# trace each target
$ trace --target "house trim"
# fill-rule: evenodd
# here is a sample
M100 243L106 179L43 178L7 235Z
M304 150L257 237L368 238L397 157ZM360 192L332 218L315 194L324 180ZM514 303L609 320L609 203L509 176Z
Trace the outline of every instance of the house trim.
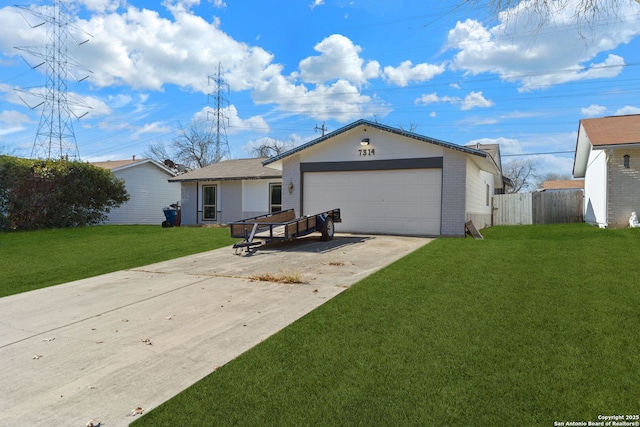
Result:
M376 160L364 162L355 161L333 162L300 163L300 172L326 172L349 171L391 170L404 169L419 169L442 168L443 162L443 157L435 157L431 158L396 159L386 160Z

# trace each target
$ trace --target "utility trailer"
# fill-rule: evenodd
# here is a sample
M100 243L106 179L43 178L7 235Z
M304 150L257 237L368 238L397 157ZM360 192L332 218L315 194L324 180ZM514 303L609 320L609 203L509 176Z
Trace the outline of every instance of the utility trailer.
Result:
M334 209L320 213L296 218L294 209L262 215L229 223L232 238L240 238L244 240L233 245L237 255L243 248L248 252L255 252L260 245L276 240L291 240L317 231L322 233L321 240L327 241L332 239L334 234L334 223L341 222L340 209Z

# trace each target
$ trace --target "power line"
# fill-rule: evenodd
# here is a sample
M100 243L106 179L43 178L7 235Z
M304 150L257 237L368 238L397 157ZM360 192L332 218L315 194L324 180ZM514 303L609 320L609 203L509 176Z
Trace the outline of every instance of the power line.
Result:
M575 150L571 150L569 151L561 151L549 152L533 153L529 153L509 154L501 154L502 157L515 157L526 156L541 155L556 154L560 154L575 153Z

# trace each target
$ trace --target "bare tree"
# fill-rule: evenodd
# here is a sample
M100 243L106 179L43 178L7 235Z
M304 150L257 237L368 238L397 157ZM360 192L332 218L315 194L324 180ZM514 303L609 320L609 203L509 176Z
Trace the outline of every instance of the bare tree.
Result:
M406 132L413 133L417 130L418 125L410 121L407 128L401 123L398 124L399 129Z
M506 163L503 167L503 175L511 180L513 184L513 187L507 191L513 193L530 190L534 187L536 178L534 162L530 159L517 159Z
M290 142L279 141L278 139L270 138L264 138L259 141L257 145L252 148L251 155L258 158L272 157L280 154L294 147L294 143Z
M201 168L221 161L223 156L216 148L216 135L207 122L203 121L192 121L186 127L181 123L179 124L178 135L174 138L169 146L162 142L148 145L145 156L155 159L162 163L167 163L186 168L191 169Z
M164 142L153 143L148 145L146 150L143 154L146 158L150 158L155 160L163 164L166 160L171 160L174 156L170 154L168 148Z
M218 162L222 160L222 156L218 154L215 146L216 142L216 136L207 122L201 121L191 121L188 127L185 128L181 123L179 126L179 134L173 141L173 147L175 151L175 156L178 161L192 169L204 167Z
M606 15L613 14L623 5L632 2L633 0L579 0L575 1L569 0L536 0L525 2L518 0L460 0L457 7L470 7L476 10L482 9L487 11L490 16L497 17L502 13L502 19L508 19L517 18L518 9L515 7L519 5L520 11L532 12L539 20L540 25L545 22L548 22L557 11L571 8L577 21L580 26L585 25L589 26L595 23L598 14L604 11ZM640 0L635 0L639 4Z

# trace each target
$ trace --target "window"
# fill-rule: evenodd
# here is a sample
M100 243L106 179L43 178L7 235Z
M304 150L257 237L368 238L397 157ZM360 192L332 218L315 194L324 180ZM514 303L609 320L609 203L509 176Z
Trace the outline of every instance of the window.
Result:
M270 196L269 200L270 210L271 213L281 211L282 209L282 183L270 183L269 188L269 192Z
M630 166L630 157L629 155L625 155L623 156L624 168L629 168Z
M202 186L203 198L203 220L216 220L217 207L216 204L216 192L217 188L214 184L214 186Z

